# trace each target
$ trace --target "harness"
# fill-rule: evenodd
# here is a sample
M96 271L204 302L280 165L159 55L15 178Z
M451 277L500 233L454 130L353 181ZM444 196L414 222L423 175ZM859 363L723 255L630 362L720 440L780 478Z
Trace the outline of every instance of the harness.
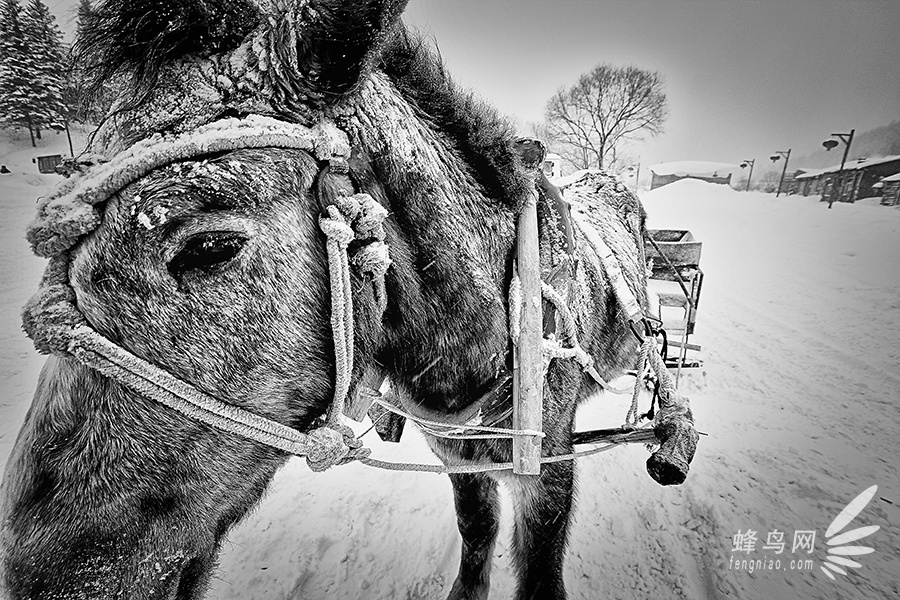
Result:
M39 204L37 217L26 234L36 254L50 259L38 291L23 311L23 326L39 351L69 357L185 415L219 429L306 459L314 472L354 460L381 468L441 472L480 472L512 469L512 464L414 465L396 465L368 458L369 452L342 421L353 367L353 306L350 279L351 265L372 280L379 312L385 309L384 275L391 264L382 223L388 211L366 193L346 193L329 200L318 223L326 238L331 294L331 324L335 351L336 373L334 397L324 420L308 434L221 401L109 341L93 329L75 304L75 295L68 278L70 252L77 242L100 224L101 218L95 206L157 168L179 161L237 149L276 147L309 151L323 166L322 173L346 174L351 147L345 133L326 120L311 128L260 115L238 119L229 117L178 135L153 135L85 173L74 176ZM606 385L575 338L574 320L564 301L552 286L544 284L541 291L562 317L561 341L547 347L545 359L574 358L602 385ZM686 418L692 421L686 401L670 403L676 410L658 414L654 429L619 430L606 438L608 445L588 451L542 458L540 462L556 462L607 450L623 442L656 442L661 428ZM468 439L525 436L544 437L544 432L533 430L509 430L465 423L462 431L449 431L446 423L422 420L385 401L378 401L382 407L419 422L429 434ZM618 292L620 284L627 289L614 257L600 238L599 257ZM645 338L641 351L665 387L667 373L659 358L652 335ZM697 436L691 427L693 441L679 442L676 469L686 474ZM633 321L641 311L631 292L619 298ZM522 305L515 295L515 281L511 293L510 311ZM592 229L575 219L582 233L590 238ZM347 254L351 243L358 244L352 258ZM662 469L670 469L671 460L665 459Z

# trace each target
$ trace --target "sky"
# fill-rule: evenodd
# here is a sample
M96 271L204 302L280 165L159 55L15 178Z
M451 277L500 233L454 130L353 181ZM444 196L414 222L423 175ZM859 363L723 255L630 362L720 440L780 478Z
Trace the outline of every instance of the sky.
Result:
M578 77L603 62L658 71L664 77L670 113L661 136L630 148L644 166L666 161L697 160L737 163L756 158L758 168L773 168L767 158L777 150L792 149L795 158L813 152L831 132L865 131L900 119L900 0L409 0L405 21L434 38L453 77L514 119L524 133L530 133L529 123L542 120L545 103L558 88L574 84ZM47 0L64 29L71 29L77 0Z
M632 149L644 164L680 160L702 160L738 163L753 157L761 167L776 150L793 149L793 157L815 151L832 132L863 131L900 119L900 1L896 0L545 0L411 0L405 21L433 35L452 74L526 127L529 122L542 120L545 103L558 87L572 85L581 74L604 62L659 71L665 79L670 114L663 134Z

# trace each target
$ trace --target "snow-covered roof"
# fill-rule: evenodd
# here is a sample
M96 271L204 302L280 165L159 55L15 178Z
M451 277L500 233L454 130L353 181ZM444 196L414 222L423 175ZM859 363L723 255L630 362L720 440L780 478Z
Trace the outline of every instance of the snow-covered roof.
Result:
M893 182L900 181L900 172L899 172L895 174L881 179L881 182Z
M703 161L677 161L673 162L661 163L649 167L654 174L661 175L692 176L705 177L710 177L714 176L719 177L730 174L740 169L737 164Z
M863 159L848 161L844 166L844 171L851 171L878 165L895 161L900 161L900 155L890 155L890 156L868 159ZM823 174L840 172L841 164L837 164L823 169L816 169L810 170L795 178L798 179L816 177Z
M795 179L800 179L813 178L825 173L830 172L831 167L823 169L808 169L803 173L795 177Z
M867 159L861 163L857 164L855 168L863 168L880 164L896 161L900 161L900 155L893 155L879 158Z

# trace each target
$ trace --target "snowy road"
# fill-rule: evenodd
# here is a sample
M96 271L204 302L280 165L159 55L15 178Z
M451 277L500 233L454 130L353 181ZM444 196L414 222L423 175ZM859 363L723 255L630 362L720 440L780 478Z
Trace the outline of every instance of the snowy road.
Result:
M632 446L579 461L579 496L565 573L571 599L718 598L761 599L900 598L900 477L897 472L900 433L900 211L871 205L835 205L833 211L812 199L739 192L699 182L685 181L643 195L652 227L687 228L704 243L702 265L706 275L695 337L704 347L705 367L682 380L704 436L686 485L661 489L645 473L646 450ZM302 462L294 459L277 477L258 509L230 534L209 598L249 600L253 598L442 598L450 589L460 552L448 479L436 475L385 473L353 464L324 474L311 474ZM21 333L18 313L37 283L43 262L29 255L22 233L38 197L56 178L34 174L30 152L0 150L0 157L14 172L1 177L0 372L0 464L4 464L28 406L42 360ZM862 567L832 581L819 570L826 551L825 528L851 499L871 485L879 485L876 496L851 526L880 525L880 531L858 543L872 546L876 552L857 558ZM515 585L508 556L511 508L505 500L505 522L496 551L491 597L509 597ZM618 425L626 414L626 399L599 396L579 414L580 424ZM420 436L410 431L398 448L369 441L377 457L410 461L433 460ZM779 560L783 568L749 572L733 568L735 560ZM759 539L752 551L734 551L735 535L755 530ZM796 531L816 531L812 552L791 546ZM786 546L780 554L762 548L771 532L782 532Z

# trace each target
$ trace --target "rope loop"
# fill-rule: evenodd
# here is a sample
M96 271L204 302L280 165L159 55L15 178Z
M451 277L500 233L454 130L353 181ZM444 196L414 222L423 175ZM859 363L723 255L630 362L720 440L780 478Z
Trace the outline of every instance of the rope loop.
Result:
M561 359L574 359L584 371L588 371L604 388L609 387L604 380L598 378L594 365L594 359L584 350L579 341L574 317L565 301L557 290L551 285L542 281L541 286L542 296L554 306L561 321L561 335L559 340L552 336L544 339L542 350L544 371L546 373L551 361L556 358Z
M354 323L353 296L350 283L350 260L348 256L348 246L354 239L364 243L355 253L353 263L361 273L373 275L377 310L382 314L386 307L386 296L384 286L384 276L391 263L387 246L384 242L385 233L383 224L388 212L367 193L340 196L326 208L328 216L320 218L320 226L328 241L327 246L332 312L331 316L332 334L335 351L335 384L334 397L326 418L326 425L335 430L343 426L343 411L350 388L354 363ZM323 458L310 459L310 465L325 468L344 459L346 455L338 444L328 441L323 437Z
M659 355L657 350L656 339L652 336L648 336L643 339L640 349L638 361L636 368L638 373L633 391L631 404L627 413L624 426L629 427L636 427L640 419L638 404L638 400L640 392L640 383L642 380L642 373L649 368L656 371L656 368L652 365L651 355Z

